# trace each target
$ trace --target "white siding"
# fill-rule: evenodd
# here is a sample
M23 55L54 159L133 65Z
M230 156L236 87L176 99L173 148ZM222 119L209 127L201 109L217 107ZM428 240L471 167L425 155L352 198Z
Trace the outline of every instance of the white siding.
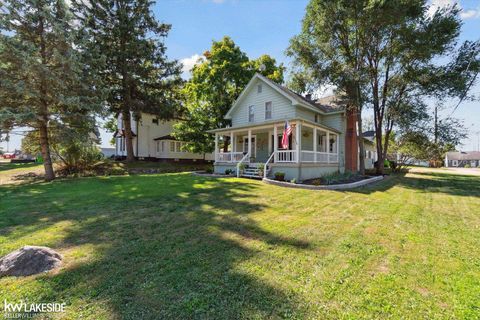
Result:
M138 132L137 129L137 123L132 117L132 129L137 136L132 139L135 156L142 157L170 158L173 159L200 159L213 160L213 153L205 155L186 152L157 152L157 143L154 139L168 135L172 133L175 121L163 121L159 120L157 124L152 122L152 120L157 118L153 115L142 113L141 119L138 122ZM120 142L121 138L116 138L116 149L117 155L126 156L126 151L120 151ZM121 130L123 126L121 114L117 120L118 129ZM138 155L137 152L137 138L138 140Z
M256 80L256 81L251 88L245 95L231 114L233 126L237 126L246 125L250 123L248 120L248 107L252 105L254 108L254 120L253 124L257 124L265 122L265 102L272 101L272 119L268 119L267 121L282 119L290 119L295 117L295 108L292 104L291 101L279 93L269 85L260 80ZM257 85L262 82L262 93L257 93Z

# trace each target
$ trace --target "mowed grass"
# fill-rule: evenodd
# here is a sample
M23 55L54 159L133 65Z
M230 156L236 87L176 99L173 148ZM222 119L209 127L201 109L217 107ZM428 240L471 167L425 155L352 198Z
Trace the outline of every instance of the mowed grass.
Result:
M478 177L429 172L418 172L392 178L368 188L346 192L297 190L266 185L261 182L234 178L213 179L194 176L185 173L89 178L23 185L0 185L0 256L27 244L53 247L64 256L64 267L51 273L23 278L0 278L0 301L67 302L67 313L54 315L59 318L80 319L275 319L279 318L298 319L480 319L480 183Z

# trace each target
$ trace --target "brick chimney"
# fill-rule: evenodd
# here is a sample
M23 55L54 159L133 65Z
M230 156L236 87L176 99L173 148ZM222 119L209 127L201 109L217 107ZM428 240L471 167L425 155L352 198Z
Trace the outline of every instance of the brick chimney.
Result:
M346 125L345 148L345 171L358 172L358 151L357 128L357 119L356 110L351 110L353 109L347 107L346 118Z

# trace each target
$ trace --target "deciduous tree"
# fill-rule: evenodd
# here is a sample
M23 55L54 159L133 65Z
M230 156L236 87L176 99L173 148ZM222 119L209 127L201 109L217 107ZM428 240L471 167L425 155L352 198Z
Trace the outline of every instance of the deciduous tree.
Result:
M275 60L266 54L255 60L250 60L243 51L228 36L219 41L214 41L210 50L204 53L204 58L191 69L192 77L185 85L183 91L186 109L185 120L178 123L175 127L175 135L181 140L189 142L186 147L192 152L212 152L214 147L213 136L206 131L226 126L230 121L223 118L235 100L256 72L260 73L278 83L283 83L284 65L277 65Z

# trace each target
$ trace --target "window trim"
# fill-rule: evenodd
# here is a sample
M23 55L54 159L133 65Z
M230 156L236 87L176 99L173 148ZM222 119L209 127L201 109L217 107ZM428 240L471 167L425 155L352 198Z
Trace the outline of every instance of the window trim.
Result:
M248 108L248 122L250 123L255 122L255 118L254 105L250 105Z
M265 119L266 120L271 120L273 117L273 105L272 101L268 101L266 102L265 103L264 109L265 115L264 113ZM270 115L271 116L267 117L267 107L268 103L270 107Z

